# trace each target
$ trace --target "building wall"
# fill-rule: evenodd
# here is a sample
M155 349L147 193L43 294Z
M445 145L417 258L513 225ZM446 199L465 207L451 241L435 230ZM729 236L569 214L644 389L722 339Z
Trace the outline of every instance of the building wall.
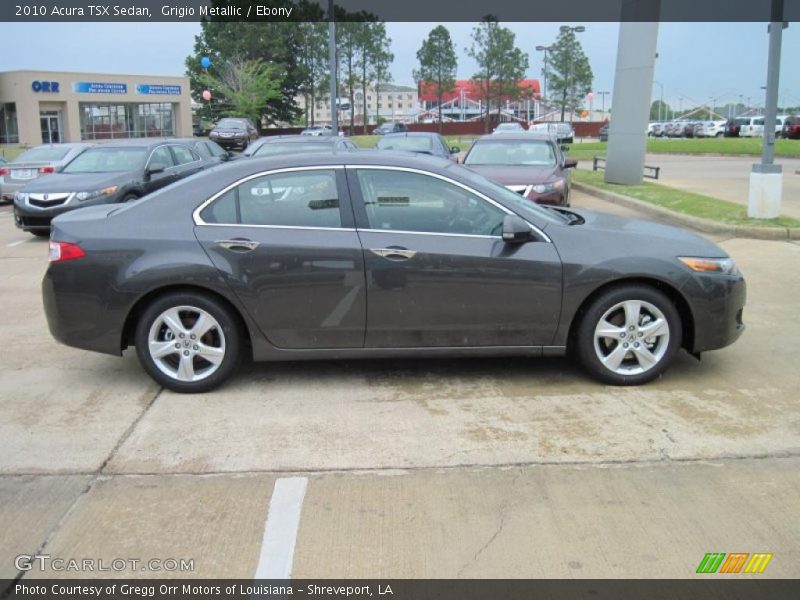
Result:
M366 100L369 123L375 123L378 112L381 118L388 120L406 121L412 120L419 111L419 103L418 92L415 87L392 84L379 85L379 92L376 94L374 87L368 87ZM316 100L314 108L314 123L319 124L331 123L331 109L328 97L322 100ZM356 92L354 104L356 122L361 123L363 119L364 103L360 87ZM339 117L341 123L350 123L350 110L340 110ZM296 97L296 101L303 111L305 111L305 97ZM339 100L350 100L346 96L342 95ZM312 117L309 113L309 123Z
M122 104L168 103L172 104L175 136L192 136L191 101L189 91L189 79L185 77L169 77L145 75L116 75L106 74L38 71L13 71L0 73L0 103L15 102L20 145L36 145L42 143L40 116L40 111L61 111L62 142L81 142L80 103ZM77 83L125 84L126 92L99 93L78 89ZM153 86L180 86L180 93L153 93L159 90ZM52 82L58 82L58 91L47 91L47 82L52 88ZM144 93L143 86L150 86L151 93ZM39 91L34 90L34 82L39 82ZM169 88L169 92L178 91Z

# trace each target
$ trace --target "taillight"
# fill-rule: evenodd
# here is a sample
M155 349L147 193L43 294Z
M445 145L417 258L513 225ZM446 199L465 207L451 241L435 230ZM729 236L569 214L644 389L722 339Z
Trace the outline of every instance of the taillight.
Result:
M0 176L6 176L10 174L10 172L8 169L0 168Z
M39 169L39 173L43 174L47 174L54 173L56 169L52 166L45 166L40 168Z
M79 245L66 242L50 241L49 246L49 259L51 263L56 263L85 257L85 253Z

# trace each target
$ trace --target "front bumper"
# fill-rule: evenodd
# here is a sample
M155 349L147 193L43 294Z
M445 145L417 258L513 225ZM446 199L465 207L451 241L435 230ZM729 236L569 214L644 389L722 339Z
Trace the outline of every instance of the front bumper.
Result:
M697 280L702 289L702 301L696 295L693 303L694 321L694 338L691 351L696 353L723 348L731 344L739 338L744 331L743 312L746 301L746 286L744 278L740 275L732 276L709 275L698 276Z
M222 147L228 149L228 148L241 146L248 142L249 138L243 137L219 137L215 136L210 138L210 140L215 142Z
M52 207L43 208L33 207L23 202L17 201L14 202L14 218L16 226L25 231L41 231L50 230L52 219L59 215L70 211L95 205L108 204L114 203L118 201L118 195L111 196L105 196L81 202L71 200L64 204Z

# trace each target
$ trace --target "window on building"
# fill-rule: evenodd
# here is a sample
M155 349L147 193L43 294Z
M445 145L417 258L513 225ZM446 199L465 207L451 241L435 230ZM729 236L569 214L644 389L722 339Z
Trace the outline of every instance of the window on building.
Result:
M96 140L130 138L147 137L163 137L175 135L173 105L169 103L113 104L80 103L79 108L81 131L81 138L85 140Z
M19 143L19 137L17 119L16 107L15 103L0 103L0 144Z

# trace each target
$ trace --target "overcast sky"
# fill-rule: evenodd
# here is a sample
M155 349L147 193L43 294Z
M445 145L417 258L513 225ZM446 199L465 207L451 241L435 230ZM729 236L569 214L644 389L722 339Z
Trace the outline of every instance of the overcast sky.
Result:
M184 58L192 51L194 36L200 32L199 23L109 23L99 24L77 23L7 23L0 26L5 47L19 50L0 53L0 70L32 69L133 74L184 75ZM762 23L661 23L655 79L663 85L664 99L676 108L709 102L710 97L719 98L718 105L727 101L738 102L740 95L755 105L763 105L763 92L760 88L766 82L767 26ZM586 26L586 32L578 35L594 71L594 91L612 91L619 24L613 23L574 23ZM391 71L396 83L413 84L412 71L417 65L416 51L435 23L386 23L395 58ZM784 33L779 104L800 105L800 75L796 59L800 54L800 24L794 23ZM542 53L535 51L535 45L546 45L555 41L560 23L503 23L517 34L517 43L530 57L529 77L541 78ZM466 53L474 23L447 23L457 47L459 79L471 77L478 69ZM660 97L661 89L656 83L653 89L653 99Z

